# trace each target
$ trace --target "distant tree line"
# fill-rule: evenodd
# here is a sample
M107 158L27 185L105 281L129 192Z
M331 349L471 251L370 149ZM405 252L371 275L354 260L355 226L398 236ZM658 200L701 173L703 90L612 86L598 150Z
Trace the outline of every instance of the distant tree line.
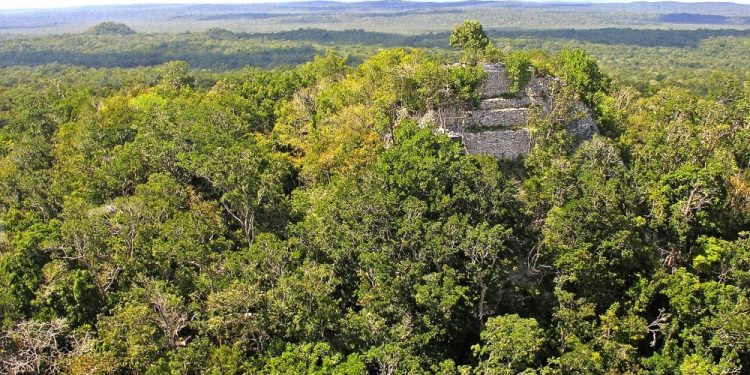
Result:
M298 65L310 60L322 51L311 46L302 46L298 47L272 48L259 51L232 53L222 53L198 50L187 51L178 49L161 51L155 50L147 50L132 52L118 52L112 51L84 53L61 51L40 50L26 51L0 51L0 67L16 65L35 66L56 63L90 67L99 67L103 68L120 67L124 68L160 65L170 61L179 60L189 62L194 68L237 69L247 66L272 67Z
M745 24L750 23L750 17L733 17L718 15L697 14L689 13L671 13L658 16L659 21L668 23L689 24Z
M615 44L623 44L648 47L679 47L696 46L705 39L716 37L750 37L750 30L723 29L674 30L652 29L603 28L601 29L560 29L538 30L509 30L487 29L486 34L493 38L534 38L546 40L572 40L610 45ZM412 36L397 34L365 31L361 29L338 31L311 28L271 33L234 33L224 30L212 30L212 35L221 38L266 38L276 40L289 40L336 44L370 44L386 46L441 47L445 47L449 32L430 33Z

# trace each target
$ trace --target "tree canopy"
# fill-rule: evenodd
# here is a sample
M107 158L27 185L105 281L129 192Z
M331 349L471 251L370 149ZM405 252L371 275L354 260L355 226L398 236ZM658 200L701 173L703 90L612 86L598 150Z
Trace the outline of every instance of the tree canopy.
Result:
M475 107L484 74L480 65L455 64L451 57L419 49L388 48L355 65L336 52L322 54L302 65L281 69L246 68L227 72L202 72L179 60L151 69L122 70L104 77L71 68L67 73L32 75L5 82L0 94L0 314L0 368L3 373L138 374L519 374L740 374L750 366L750 84L725 75L713 76L709 96L674 87L644 94L610 80L588 52L569 48L551 56L537 51L510 51L501 57L519 89L526 74L553 74L563 82L547 116L531 115L528 125L534 145L525 159L512 161L467 154L462 145L420 120L428 110ZM585 141L576 141L568 126L583 102L598 122L599 134ZM468 22L458 28L455 44L478 51L489 46L479 24Z

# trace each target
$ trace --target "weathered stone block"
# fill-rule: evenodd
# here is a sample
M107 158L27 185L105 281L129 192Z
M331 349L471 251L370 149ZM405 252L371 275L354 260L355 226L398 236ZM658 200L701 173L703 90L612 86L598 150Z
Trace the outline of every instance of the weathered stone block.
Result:
M471 112L471 128L495 128L523 126L527 125L529 116L527 108L508 108L504 109L484 110L476 110Z
M419 121L421 126L427 126L431 124L437 127L437 129L441 129L445 132L459 132L471 125L471 117L468 112L450 108L442 108L444 109L433 110L429 111L422 116Z
M468 154L487 154L499 159L515 159L527 155L531 147L531 137L528 129L510 129L506 130L490 130L479 132L466 132L462 134L462 141Z
M503 64L486 64L482 66L487 76L485 81L480 88L480 93L483 98L493 98L508 94L510 91L511 82L508 77L507 72Z
M526 85L523 90L525 96L529 97L533 100L542 100L550 97L553 85L558 85L559 81L555 78L547 76L533 76Z
M567 129L570 133L577 144L579 144L591 138L599 132L595 120L591 116L587 114L586 116L568 126Z
M518 108L523 107L529 107L532 103L530 97L525 96L521 98L494 98L483 100L479 103L479 109L485 110L496 109Z

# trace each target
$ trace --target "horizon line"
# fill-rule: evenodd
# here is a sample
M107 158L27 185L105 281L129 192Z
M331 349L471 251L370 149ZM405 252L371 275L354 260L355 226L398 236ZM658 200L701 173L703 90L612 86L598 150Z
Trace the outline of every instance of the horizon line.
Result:
M128 2L112 2L105 4L94 4L84 3L60 4L60 1L55 1L49 4L41 4L37 6L6 7L0 2L0 10L9 11L69 10L79 8L95 8L149 6L171 6L194 5L272 5L302 3L395 3L433 3L437 4L446 3L516 3L555 4L563 3L573 5L578 4L582 5L601 4L609 5L647 3L656 4L660 3L693 5L708 4L726 4L746 6L750 5L750 0L743 2L720 0L705 0L689 1L667 0L603 0L599 1L591 0L276 0L242 1L223 0L217 1L204 0L192 1L188 0L175 2L165 1L146 2L142 1Z

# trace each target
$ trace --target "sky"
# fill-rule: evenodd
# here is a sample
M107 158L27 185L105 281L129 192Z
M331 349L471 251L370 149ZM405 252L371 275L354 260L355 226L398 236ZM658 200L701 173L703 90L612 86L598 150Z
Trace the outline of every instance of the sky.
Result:
M0 0L0 9L18 9L41 8L50 8L71 7L78 6L124 4L136 4L156 3L160 4L171 3L177 3L181 4L190 3L198 3L202 4L211 3L223 4L234 3L258 3L287 2L292 0L97 0ZM576 2L628 2L632 0L572 0ZM678 0L682 2L726 1L730 0ZM731 2L742 3L750 3L750 0L734 0ZM351 0L342 0L345 1L353 1ZM433 1L441 1L439 0L430 0Z
M241 3L260 3L283 2L291 0L0 0L0 8L6 9L21 8L56 8L82 6L101 5L147 4L149 3L164 4L179 4L196 3L201 4L214 3L218 4Z

